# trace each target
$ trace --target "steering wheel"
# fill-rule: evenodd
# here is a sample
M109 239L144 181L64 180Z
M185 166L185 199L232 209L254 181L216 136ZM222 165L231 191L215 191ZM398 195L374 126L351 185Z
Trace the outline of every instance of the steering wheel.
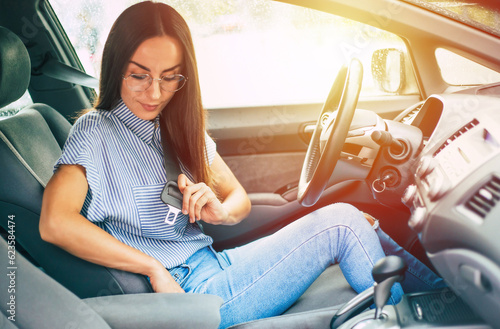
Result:
M347 67L345 64L340 70L337 76L325 102L311 138L301 172L298 188L298 200L302 206L312 206L317 202L328 182L340 157L354 114L357 104L362 83L363 69L361 62L357 59L352 59Z

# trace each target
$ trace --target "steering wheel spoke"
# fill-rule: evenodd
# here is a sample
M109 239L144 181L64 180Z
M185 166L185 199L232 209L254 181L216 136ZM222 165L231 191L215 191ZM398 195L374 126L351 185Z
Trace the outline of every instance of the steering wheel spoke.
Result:
M298 201L304 206L312 206L318 201L338 161L342 155L342 148L347 137L359 96L363 73L362 63L357 59L352 59L348 66L343 66L339 72L335 81L325 102L311 139L301 172L298 189Z

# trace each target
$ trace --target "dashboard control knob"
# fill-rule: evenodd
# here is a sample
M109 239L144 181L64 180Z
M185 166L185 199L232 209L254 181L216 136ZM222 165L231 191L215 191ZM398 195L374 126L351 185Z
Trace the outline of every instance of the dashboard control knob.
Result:
M415 198L417 190L417 189L416 185L412 184L413 185L409 185L405 190L401 200L406 206L411 207Z
M414 230L418 232L422 230L424 224L424 220L426 216L426 208L422 207L418 207L413 211L411 216L408 222L408 225Z

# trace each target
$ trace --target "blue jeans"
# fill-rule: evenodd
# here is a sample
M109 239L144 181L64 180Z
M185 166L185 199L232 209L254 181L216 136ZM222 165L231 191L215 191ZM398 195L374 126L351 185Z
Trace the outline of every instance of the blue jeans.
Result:
M223 298L224 302L221 308L221 328L252 320L279 315L291 306L319 276L330 265L338 263L347 281L356 292L361 292L374 284L371 272L374 263L385 255L379 239L373 227L369 224L360 211L354 207L346 204L334 204L315 211L294 222L272 235L237 248L216 253L209 247L202 249L189 258L186 263L169 271L186 292L214 294ZM391 303L398 303L404 293L398 282L392 289ZM415 272L422 270L418 267Z
M380 228L377 220L374 226L375 231L377 234L385 255L396 255L404 259L408 267L403 280L401 284L405 293L410 293L437 289L445 287L446 285L443 279L437 275L425 265L399 245Z

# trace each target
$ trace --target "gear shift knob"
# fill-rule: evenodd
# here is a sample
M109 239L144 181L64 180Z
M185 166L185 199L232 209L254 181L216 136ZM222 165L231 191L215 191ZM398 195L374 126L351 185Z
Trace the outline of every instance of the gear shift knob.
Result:
M399 256L389 256L379 260L374 266L372 270L372 275L376 283L374 286L370 287L342 306L336 313L332 319L330 325L330 329L335 329L341 326L344 322L360 313L365 309L375 302L376 308L376 320L380 316L383 307L387 301L390 295L390 291L393 284L402 278L406 269L406 264Z
M404 261L401 257L395 256L388 256L383 258L376 262L372 270L372 275L375 282L380 283L385 280L391 277L396 276L402 276L406 270L406 265Z
M376 319L380 317L382 310L390 296L392 286L396 282L402 279L406 270L406 265L403 259L397 256L388 256L376 262L373 268L372 275L376 283L374 289L374 300L376 308L375 315Z

